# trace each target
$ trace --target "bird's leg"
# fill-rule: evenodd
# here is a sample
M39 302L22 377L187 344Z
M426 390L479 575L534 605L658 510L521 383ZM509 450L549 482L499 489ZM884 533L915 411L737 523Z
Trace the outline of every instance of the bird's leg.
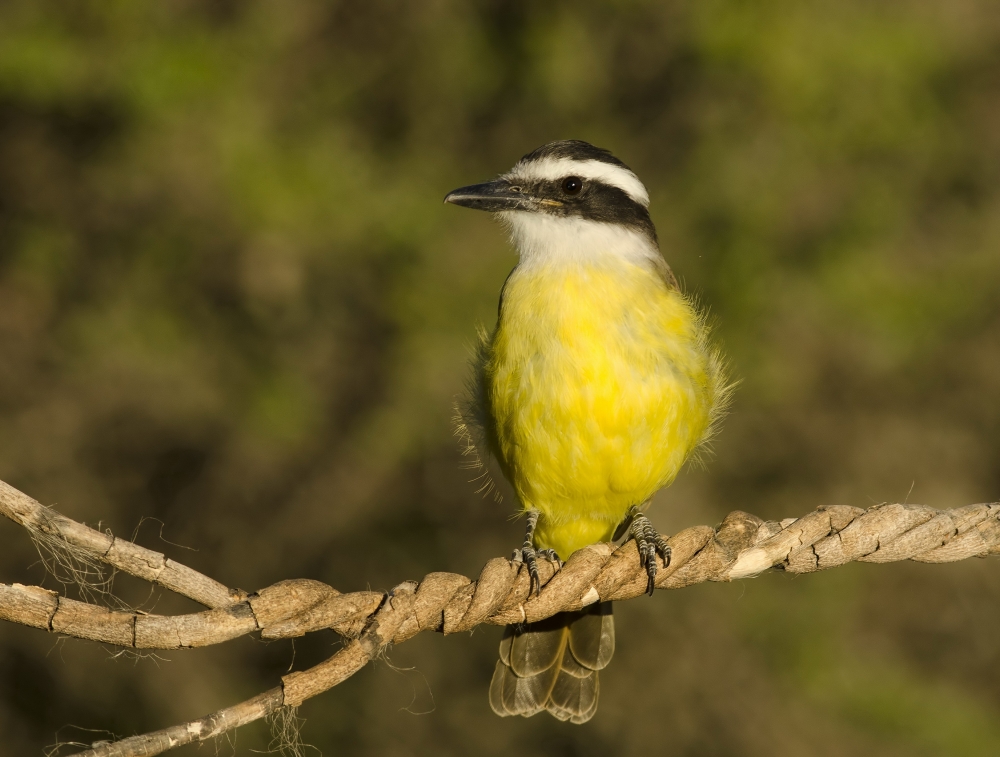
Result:
M529 594L540 594L540 580L536 557L541 553L536 553L533 542L535 530L541 513L536 509L527 510L527 520L525 538L521 551L522 560L527 566L530 579Z
M633 508L629 517L628 528L628 533L636 542L640 558L640 563L646 570L648 579L647 592L651 597L655 589L655 580L658 569L656 557L658 553L663 557L663 568L669 567L672 549L655 529L647 517L637 508Z

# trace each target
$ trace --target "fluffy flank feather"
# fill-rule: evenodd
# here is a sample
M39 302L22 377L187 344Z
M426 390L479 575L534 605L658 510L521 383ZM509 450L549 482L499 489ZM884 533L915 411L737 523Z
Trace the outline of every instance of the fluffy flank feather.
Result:
M477 493L485 497L491 494L497 503L502 502L502 496L489 469L488 461L490 457L490 434L495 434L485 398L485 390L481 368L489 353L492 336L483 324L478 324L476 341L471 362L474 368L466 383L464 395L456 400L453 407L453 433L459 442L461 455L466 459L463 467L476 473L471 481L478 484Z
M684 292L683 296L688 302L698 322L697 329L699 336L700 351L706 356L706 371L710 379L710 408L708 424L701 439L691 451L687 464L695 468L704 469L714 454L712 443L729 411L735 391L741 381L730 379L728 363L721 350L712 343L713 319L709 310L701 306L699 299L696 295Z

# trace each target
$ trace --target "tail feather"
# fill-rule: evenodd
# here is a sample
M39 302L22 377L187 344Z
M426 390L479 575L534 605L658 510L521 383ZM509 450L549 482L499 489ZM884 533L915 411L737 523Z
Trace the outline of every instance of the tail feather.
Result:
M565 644L566 624L558 615L530 625L530 632L518 632L517 626L507 626L501 644L501 660L512 668L515 674L522 678L534 676L549 669L558 662Z
M511 669L498 661L490 691L491 705L496 713L502 716L517 715L528 717L542 711L559 673L559 668L555 666L532 677L518 677Z
M558 677L549 697L546 708L552 715L561 720L569 720L574 723L582 723L588 721L596 711L598 702L599 682L597 671L591 671L587 677L576 677L563 670Z
M562 672L576 678L588 678L594 670L579 663L573 654L564 655L561 664Z
M607 665L614 653L614 629L610 603L601 603L580 611L562 613L534 624L507 626L500 647L500 655L490 687L490 703L495 713L502 716L519 715L527 717L546 710L556 718L577 723L587 722L596 712L599 692L598 671Z
M573 656L583 666L595 671L603 669L611 661L615 648L614 625L610 602L595 605L593 610L577 618L569 627L569 646Z

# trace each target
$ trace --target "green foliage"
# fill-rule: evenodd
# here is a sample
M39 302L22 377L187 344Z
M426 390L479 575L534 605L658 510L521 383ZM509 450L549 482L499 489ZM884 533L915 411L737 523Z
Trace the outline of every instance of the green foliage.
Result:
M987 0L867 2L510 2L60 3L13 0L0 6L0 477L75 516L129 535L145 515L164 521L163 538L201 551L176 555L227 583L253 589L292 576L316 577L346 590L379 587L444 568L469 572L518 543L511 502L479 497L452 438L451 405L463 388L476 321L491 322L512 255L488 218L440 205L446 191L505 170L522 154L553 138L582 138L612 149L647 183L665 257L710 311L741 387L707 472L690 472L661 497L652 519L667 532L741 508L768 517L792 517L819 505L905 499L944 507L997 498L1000 396L1000 178L1000 27ZM392 656L421 675L378 669L305 706L305 739L332 753L510 753L527 739L545 753L646 752L667 742L676 754L979 755L997 751L1000 662L993 643L996 565L871 568L843 580L759 578L745 597L711 586L619 610L622 657L603 679L602 710L591 725L574 731L551 721L495 721L485 702L497 637L416 640ZM189 719L271 686L292 660L290 647L277 644L175 655L170 666L113 664L78 641L47 657L49 641L4 626L0 638L0 732L10 753L33 752L65 723L130 733ZM22 535L6 526L0 580L41 581ZM328 654L328 638L300 642L296 667ZM239 744L264 748L268 733L250 729ZM139 540L175 555L147 525ZM163 597L156 611L191 609Z

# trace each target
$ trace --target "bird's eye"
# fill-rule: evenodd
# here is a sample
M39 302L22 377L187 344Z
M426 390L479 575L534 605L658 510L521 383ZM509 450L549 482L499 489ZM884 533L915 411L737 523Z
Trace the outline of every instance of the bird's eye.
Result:
M579 177L571 176L564 179L562 183L562 189L566 194L575 195L581 191L583 187L583 180Z

